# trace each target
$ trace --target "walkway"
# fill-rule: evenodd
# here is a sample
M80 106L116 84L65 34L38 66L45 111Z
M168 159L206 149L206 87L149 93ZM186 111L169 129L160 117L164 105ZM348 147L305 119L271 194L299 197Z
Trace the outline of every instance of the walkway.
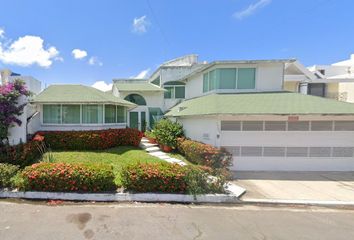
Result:
M148 153L149 154L167 162L172 163L176 163L182 166L185 165L186 165L186 163L179 159L173 158L164 152L161 151L158 145L159 144L155 144L149 143L149 142L147 138L142 138L141 142L139 146L143 149L145 149Z

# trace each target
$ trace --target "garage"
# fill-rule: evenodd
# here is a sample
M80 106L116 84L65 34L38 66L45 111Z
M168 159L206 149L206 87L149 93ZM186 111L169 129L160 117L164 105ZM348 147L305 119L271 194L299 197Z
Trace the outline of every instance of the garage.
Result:
M347 117L335 116L259 116L257 117L231 118L220 121L220 146L225 148L232 153L234 158L232 170L241 171L354 171L354 121ZM254 119L267 119L266 121Z

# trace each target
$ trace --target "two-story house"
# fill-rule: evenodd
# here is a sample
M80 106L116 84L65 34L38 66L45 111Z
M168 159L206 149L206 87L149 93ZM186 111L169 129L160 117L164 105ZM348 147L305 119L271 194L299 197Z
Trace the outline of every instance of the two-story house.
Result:
M190 55L163 63L148 79L114 79L112 91L102 94L87 88L84 95L83 88L78 86L75 93L72 87L64 87L58 95L53 87L49 95L50 87L38 96L33 103L41 104L41 122L54 121L54 124L44 124L45 130L71 130L114 128L127 126L144 130L151 127L160 117L167 117L183 124L186 137L219 147L223 147L232 152L234 159L233 170L333 171L354 170L354 104L309 95L285 91L284 88L291 86L290 80L301 80L300 92L307 93L307 85L314 77L313 73L304 67L297 60L244 60L205 62L198 62L197 55ZM76 104L77 111L72 111L68 108L70 104ZM76 122L66 127L65 123L68 119ZM69 114L77 114L71 118ZM76 97L70 96L76 93Z
M130 101L127 97L134 94L133 102L139 104L135 99L140 99L142 107L131 110L129 122L133 128L145 121L149 127L153 121L154 112L148 108L156 109L160 107L159 114L182 123L187 137L219 147L225 147L234 154L234 170L315 170L319 171L330 170L345 170L354 169L354 140L354 105L337 101L302 94L282 91L289 82L284 79L311 80L312 73L295 60L283 60L219 61L208 63L199 63L195 55L174 60L161 65L152 75L149 79L142 80L138 88L134 80L115 81L114 90L115 94L120 94Z

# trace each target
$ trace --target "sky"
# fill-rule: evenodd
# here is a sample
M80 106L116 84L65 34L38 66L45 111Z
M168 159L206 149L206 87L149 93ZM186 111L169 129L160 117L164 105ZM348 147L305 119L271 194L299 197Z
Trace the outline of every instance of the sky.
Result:
M328 64L347 59L354 51L354 1L350 0L204 0L140 0L121 1L115 0L59 0L46 1L42 0L0 0L1 11L0 18L0 69L7 68L23 75L30 75L42 81L43 86L58 83L76 83L90 85L103 81L108 84L115 78L148 77L162 62L188 54L198 54L201 61L253 59L263 59L296 58L306 66L317 64Z

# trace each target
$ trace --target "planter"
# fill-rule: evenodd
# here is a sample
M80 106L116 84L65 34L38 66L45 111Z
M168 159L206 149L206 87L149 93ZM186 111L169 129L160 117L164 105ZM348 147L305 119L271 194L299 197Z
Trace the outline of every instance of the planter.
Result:
M155 138L148 138L149 143L156 144L157 142Z
M161 147L162 151L168 153L172 151L172 147L164 145L161 145Z

